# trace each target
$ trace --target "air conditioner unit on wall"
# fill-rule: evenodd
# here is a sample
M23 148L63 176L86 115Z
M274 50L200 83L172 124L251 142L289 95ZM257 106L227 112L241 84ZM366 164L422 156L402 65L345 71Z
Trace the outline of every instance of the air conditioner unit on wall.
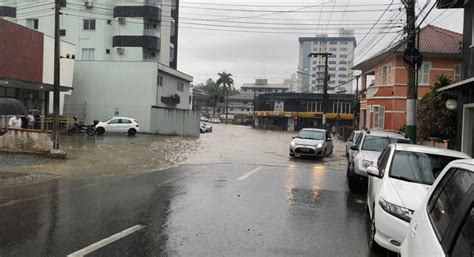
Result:
M92 8L93 8L94 4L93 5L93 0L85 0L84 3L85 7L89 9Z
M125 53L125 49L123 48L117 48L117 53L121 55L123 55Z
M127 19L123 17L119 17L118 19L118 23L121 24L125 24L126 20Z

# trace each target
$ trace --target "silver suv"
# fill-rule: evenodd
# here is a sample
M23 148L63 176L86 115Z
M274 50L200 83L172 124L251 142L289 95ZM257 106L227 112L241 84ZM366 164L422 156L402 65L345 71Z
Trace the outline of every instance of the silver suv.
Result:
M358 144L351 147L355 154L348 164L347 175L349 187L352 192L359 192L367 190L367 168L376 164L377 160L381 153L389 144L396 143L404 143L411 144L412 142L402 134L394 132L380 131L364 131L359 137Z

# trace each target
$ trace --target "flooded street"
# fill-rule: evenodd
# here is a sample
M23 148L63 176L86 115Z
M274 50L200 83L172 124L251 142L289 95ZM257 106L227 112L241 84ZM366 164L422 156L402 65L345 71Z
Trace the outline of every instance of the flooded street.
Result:
M106 176L65 177L21 187L0 188L0 256L226 256L388 256L386 252L374 253L369 251L367 241L368 229L366 213L365 196L349 193L346 182L344 144L336 139L334 155L325 159L291 159L288 155L288 146L293 133L259 131L241 126L214 125L214 132L182 143L191 150L185 154L172 153L178 158L174 167L159 171L141 172L155 167L132 166L122 160L117 161L125 166L113 165L118 174ZM140 163L140 151L124 150ZM92 166L85 166L87 173L94 173ZM97 168L107 170L107 162ZM170 144L179 138L168 138Z

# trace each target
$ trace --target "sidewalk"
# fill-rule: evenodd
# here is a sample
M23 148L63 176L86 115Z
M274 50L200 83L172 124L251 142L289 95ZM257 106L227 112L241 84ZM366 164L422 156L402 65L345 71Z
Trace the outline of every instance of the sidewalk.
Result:
M84 135L66 136L62 137L61 148L68 153L68 160L57 160L42 156L0 153L0 187L21 185L50 179L58 177L89 177L132 174L142 172L166 169L171 167L184 160L187 155L198 148L198 139L194 138L172 137L140 134L134 137L129 137L125 135L111 135L92 137Z

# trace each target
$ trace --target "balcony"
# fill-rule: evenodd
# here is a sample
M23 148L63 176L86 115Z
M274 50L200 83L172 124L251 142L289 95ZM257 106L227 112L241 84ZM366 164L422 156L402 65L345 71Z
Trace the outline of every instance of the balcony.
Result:
M145 49L149 49L160 50L160 40L159 36L148 35L138 36L129 36L121 35L119 36L114 36L113 39L113 47L141 47Z
M114 8L114 18L121 17L140 17L148 19L153 20L161 21L162 12L160 7L158 6L160 5L145 5L143 6L118 6Z
M14 7L4 6L0 6L0 17L5 17L16 18L16 8Z

